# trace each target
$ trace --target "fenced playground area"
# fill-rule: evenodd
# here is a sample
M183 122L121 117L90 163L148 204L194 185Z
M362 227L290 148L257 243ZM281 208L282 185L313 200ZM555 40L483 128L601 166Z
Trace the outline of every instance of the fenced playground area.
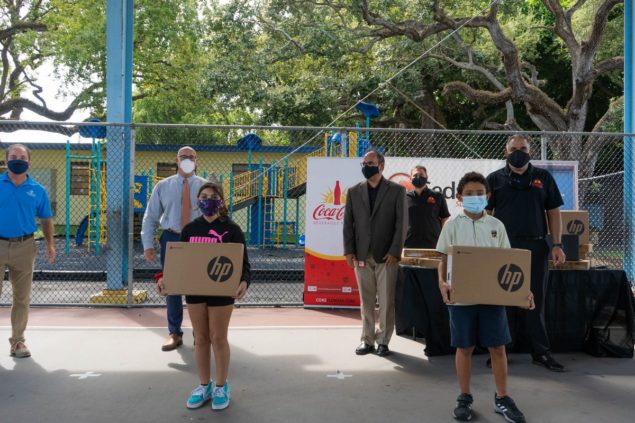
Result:
M152 276L160 267L144 260L139 234L143 213L153 187L161 179L176 173L176 151L186 144L197 150L197 174L222 184L232 220L240 225L246 236L255 282L241 305L301 305L303 301L304 252L306 207L307 160L314 158L361 157L371 146L383 152L388 159L408 157L424 166L427 160L448 160L442 175L429 175L432 188L441 191L449 202L455 201L455 185L435 186L435 180L460 179L452 160L496 159L502 162L504 143L510 133L492 132L350 128L207 126L173 125L112 125L97 123L61 124L7 121L0 123L0 132L14 132L40 129L22 141L32 149L31 175L48 189L53 208L58 258L54 265L47 264L41 247L38 253L32 299L33 305L86 305L91 304L141 306L164 304L155 292ZM554 164L569 163L575 171L574 179L555 175L565 199L564 209L588 210L593 248L592 266L625 269L632 268L633 259L628 253L624 197L624 143L632 139L623 134L547 133L528 133L532 146L532 159ZM65 129L70 134L60 142L37 142L42 129L59 133ZM122 198L112 186L115 179L130 187ZM0 303L9 305L11 290L4 287ZM324 194L324 202L334 201L333 191Z

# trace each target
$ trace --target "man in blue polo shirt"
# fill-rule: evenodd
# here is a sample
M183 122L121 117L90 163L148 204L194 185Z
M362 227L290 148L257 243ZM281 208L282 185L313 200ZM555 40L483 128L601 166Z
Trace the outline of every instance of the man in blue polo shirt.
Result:
M0 177L0 294L6 268L9 272L9 280L12 286L13 296L11 315L12 335L10 339L10 355L19 358L29 357L31 354L25 343L24 333L27 325L33 272L36 250L36 245L33 236L37 229L36 216L40 219L47 246L48 263L54 263L56 255L53 238L54 230L50 202L46 190L28 175L27 171L31 164L30 150L22 144L12 144L6 151L5 158L8 169Z

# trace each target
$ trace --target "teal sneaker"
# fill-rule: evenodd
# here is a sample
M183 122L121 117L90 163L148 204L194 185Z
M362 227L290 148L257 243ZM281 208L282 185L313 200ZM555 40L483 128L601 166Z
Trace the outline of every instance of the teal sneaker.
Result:
M211 396L212 382L205 386L200 385L195 388L191 393L187 400L186 406L190 409L194 409L199 408L206 402L210 400Z
M230 398L230 390L228 382L227 382L221 387L214 386L213 391L212 405L212 409L217 410L221 410L226 408L229 406Z

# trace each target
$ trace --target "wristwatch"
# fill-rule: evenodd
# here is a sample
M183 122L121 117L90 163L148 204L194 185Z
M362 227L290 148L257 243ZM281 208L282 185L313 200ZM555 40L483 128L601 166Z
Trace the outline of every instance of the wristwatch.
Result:
M561 243L555 243L552 245L552 249L554 247L558 247L562 248L563 244Z

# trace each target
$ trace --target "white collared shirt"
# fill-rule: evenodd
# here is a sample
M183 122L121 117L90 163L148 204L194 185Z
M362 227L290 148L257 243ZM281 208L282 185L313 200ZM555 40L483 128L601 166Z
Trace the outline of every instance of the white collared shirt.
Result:
M447 255L449 248L453 245L510 248L510 244L504 224L499 220L485 212L480 219L474 220L462 212L448 220L443 227L437 243L436 250L439 252Z
M181 228L181 201L184 177L177 173L158 182L154 188L147 206L142 223L141 237L144 249L154 248L153 242L156 231L159 227L164 230L171 230L180 234ZM196 175L193 175L187 179L190 189L190 221L202 215L197 205L197 196L199 188L205 183L210 181Z

